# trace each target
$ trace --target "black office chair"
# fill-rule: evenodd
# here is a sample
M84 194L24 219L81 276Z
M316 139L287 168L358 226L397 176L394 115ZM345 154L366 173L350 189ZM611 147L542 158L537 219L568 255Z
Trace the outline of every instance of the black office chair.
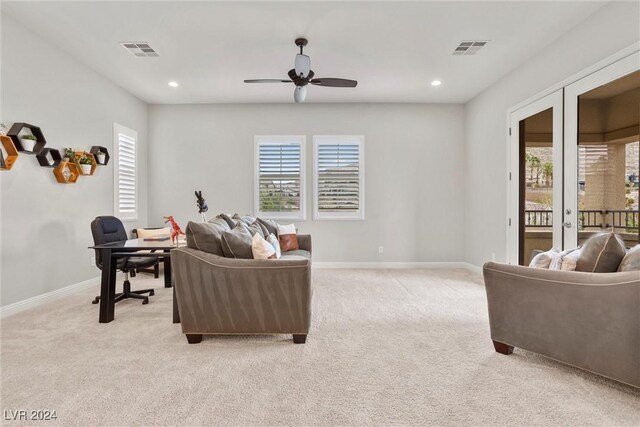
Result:
M115 303L128 298L143 299L142 304L148 304L149 300L144 294L154 295L154 290L150 289L131 291L129 279L129 273L134 278L136 269L148 268L158 264L158 260L154 257L133 256L125 258L119 258L117 261L117 268L125 273L125 280L123 286L123 293L116 293ZM122 223L118 218L111 216L101 216L95 218L91 224L91 229L95 245L119 241L127 240L127 235L124 227ZM96 265L102 270L102 251L96 249ZM91 303L96 304L100 301L100 296L97 296Z

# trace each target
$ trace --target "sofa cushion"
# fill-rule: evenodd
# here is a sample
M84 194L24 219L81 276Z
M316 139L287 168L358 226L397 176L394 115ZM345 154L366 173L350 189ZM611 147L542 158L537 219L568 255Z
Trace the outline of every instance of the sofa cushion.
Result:
M256 218L252 216L248 215L241 216L237 213L236 213L230 218L236 221L242 221L245 225L249 226L255 222Z
M307 259L311 259L311 255L309 251L298 249L299 250L294 250L286 252L282 252L281 259L292 259L289 257L302 257Z
M629 250L626 254L619 266L618 270L619 272L632 271L640 271L640 244L639 244Z
M221 241L222 245L222 249L224 256L230 258L253 259L252 246L252 236L245 224L239 223L232 230L223 232Z
M226 220L225 221L231 230L232 229L235 227L236 223L236 221L234 220L228 215L224 213L222 213L216 216L216 218L217 218Z
M577 261L576 267L576 271L604 273L617 271L618 267L625 256L626 252L623 240L618 236L612 232L603 232L590 237L585 244Z
M257 221L258 221L268 230L269 234L274 234L277 238L278 236L278 224L273 220L258 218L257 217Z
M188 247L220 256L224 256L221 240L223 232L231 230L225 221L221 218L215 218L208 222L189 222L186 227L185 232Z
M547 251L539 253L530 261L529 267L537 268L548 269L554 259L559 258L560 253L555 247Z
M266 239L273 247L276 253L276 258L278 259L281 257L282 253L280 246L279 241L275 235L271 234L269 234Z

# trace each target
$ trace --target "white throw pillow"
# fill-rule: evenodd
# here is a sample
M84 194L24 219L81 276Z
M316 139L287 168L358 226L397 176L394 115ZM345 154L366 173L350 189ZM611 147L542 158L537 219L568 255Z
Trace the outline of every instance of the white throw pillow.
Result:
M575 271L576 269L577 261L580 257L582 250L582 246L574 250L569 254L563 257L561 268L561 270L566 271Z
M278 224L278 235L295 234L296 234L296 228L294 224L284 225L282 225Z
M258 233L253 236L251 246L254 259L276 259L276 252L273 246Z
M557 248L554 247L548 251L540 253L533 258L530 263L529 267L545 269L549 269L551 262L560 255L560 253Z
M575 251L579 249L580 248L573 248L561 252L556 256L552 258L549 268L551 270L561 270L562 268L564 258Z
M280 259L281 257L281 250L278 238L274 235L270 233L266 240L272 245L275 251L276 255L276 259Z
M171 231L171 227L163 227L165 228L152 229L138 228L136 231L138 238L142 239L147 238L152 238L170 236Z

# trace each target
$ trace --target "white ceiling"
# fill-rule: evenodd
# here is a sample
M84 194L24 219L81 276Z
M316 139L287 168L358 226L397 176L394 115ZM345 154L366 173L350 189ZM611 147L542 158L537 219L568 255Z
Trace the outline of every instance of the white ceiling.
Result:
M292 40L302 35L309 39L308 54L317 77L338 77L359 80L355 89L315 87L309 88L306 102L466 102L601 7L606 2L482 2L185 2L61 2L3 1L1 10L147 103L221 103L292 102L293 84L243 84L243 78L286 78L297 50ZM135 58L118 44L127 41L148 42L161 55L157 58ZM451 52L463 40L491 40L475 56L452 56ZM180 83L178 88L170 88L167 84L171 79ZM430 82L435 79L443 80L440 87L432 87Z

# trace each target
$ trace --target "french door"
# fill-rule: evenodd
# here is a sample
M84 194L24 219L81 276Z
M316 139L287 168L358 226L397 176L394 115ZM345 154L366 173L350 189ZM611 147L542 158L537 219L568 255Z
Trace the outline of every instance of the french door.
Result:
M640 243L640 53L636 52L515 111L510 114L508 201L507 263L528 265L533 250L563 249L577 247L594 233L604 230L613 230L622 236L628 246Z
M562 247L562 208L563 144L563 90L560 89L512 113L510 119L509 159L510 169L508 184L509 212L507 262L514 264L529 264L530 255L534 249L547 250L553 247Z

